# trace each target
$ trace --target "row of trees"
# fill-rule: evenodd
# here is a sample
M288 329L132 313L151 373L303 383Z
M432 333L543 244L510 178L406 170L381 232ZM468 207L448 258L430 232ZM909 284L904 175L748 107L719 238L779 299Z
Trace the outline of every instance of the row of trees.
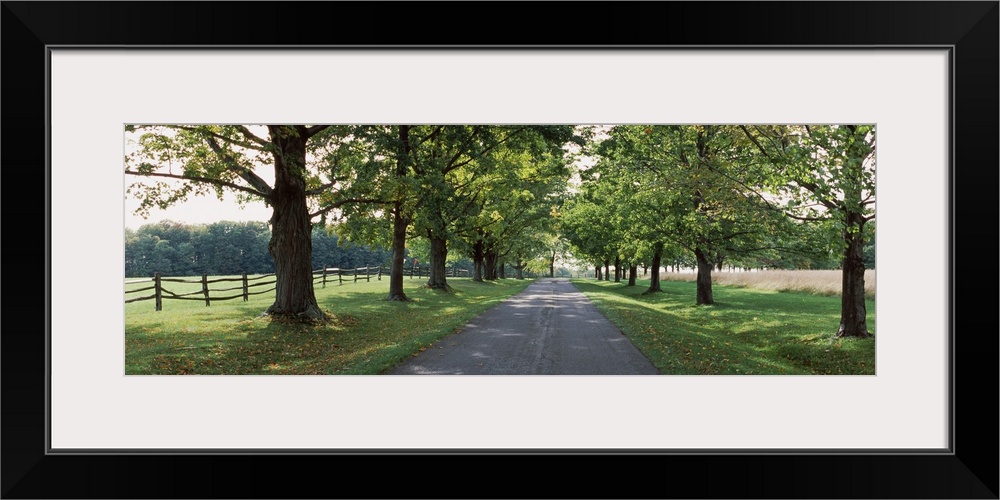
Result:
M145 224L136 230L125 229L125 276L130 277L150 276L157 272L166 275L212 275L261 274L274 272L274 261L268 253L268 243L271 237L269 225L264 222L221 222L193 225L170 221L164 221L154 224ZM317 225L312 231L312 269L328 266L348 268L388 263L390 254L388 250L361 245L341 245L338 236Z
M156 126L128 125L125 132L133 143L125 156L125 174L145 178L129 186L128 194L140 200L140 215L154 208L164 209L192 195L236 193L242 201L261 200L272 208L268 246L277 278L276 298L267 313L321 319L324 315L317 306L311 278L313 224L331 228L343 239L392 249L388 300L408 300L403 289L403 269L408 240L426 240L431 275L427 283L432 288L449 290L445 273L450 253L473 259L475 280L494 279L509 266L519 275L541 254L552 255L554 214L565 193L569 174L566 145L584 143L573 126L401 125L332 126L328 125L188 125ZM270 165L273 172L263 172L262 165Z
M576 256L592 261L598 276L613 263L617 281L623 266L629 270L629 284L634 286L637 265L648 265L654 270L648 292L660 292L658 270L664 264L692 263L697 270L697 304L713 304L712 271L728 264L738 267L824 268L834 259L843 271L842 316L838 336L867 336L864 290L865 250L873 262L873 246L865 242L874 232L874 126L863 125L796 126L662 125L639 126L625 125L610 128L603 139L590 144L590 152L599 160L582 174L581 190L567 203L560 224Z
M431 271L427 286L447 291L446 265L458 255L472 260L475 280L500 278L509 265L517 274L543 258L553 273L557 255L568 250L606 269L628 267L632 284L639 264L658 270L663 264L692 259L698 270L697 304L712 304L711 272L726 264L746 267L825 267L831 258L839 259L844 278L841 335L867 336L863 290L864 252L874 217L874 127L865 125L797 126L615 126L594 137L583 126L397 125L332 126L324 125L211 126L126 126L135 143L126 156L126 174L148 178L128 188L141 202L139 212L166 207L193 194L236 192L243 201L258 199L272 207L268 248L277 276L277 294L269 313L322 318L311 286L313 224L332 228L343 240L392 248L388 300L407 300L403 290L403 267L408 243L424 246ZM572 146L581 146L599 161L582 173L579 189L568 199ZM658 272L653 272L649 292L659 291ZM185 181L172 186L161 179ZM259 168L271 164L273 174Z

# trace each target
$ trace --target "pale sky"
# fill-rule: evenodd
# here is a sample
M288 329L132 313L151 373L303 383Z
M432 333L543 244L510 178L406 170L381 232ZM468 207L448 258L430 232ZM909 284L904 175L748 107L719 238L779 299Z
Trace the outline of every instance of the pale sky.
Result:
M151 208L148 219L144 219L134 213L139 203L133 195L124 194L124 222L126 228L137 229L144 224L156 223L168 219L173 221L194 224L205 224L222 221L260 221L265 222L270 219L272 211L263 201L253 201L242 206L237 203L235 194L227 192L221 201L213 194L205 196L191 195L186 202L175 204L166 209ZM126 174L124 181L126 187L136 182L152 183L159 182L181 185L183 181L164 178L146 178ZM261 165L253 170L268 183L273 183L274 175L272 165ZM135 140L136 134L125 132L125 147L127 151L136 147ZM267 128L257 125L247 125L250 130L262 137L267 137Z
M177 204L165 210L154 208L150 210L149 219L143 219L133 213L138 206L138 201L126 194L125 201L125 227L137 229L144 224L156 223L168 219L173 221L191 224L206 224L225 220L230 221L256 221L267 222L271 216L271 208L266 206L263 201L250 202L242 208L237 203L234 195L228 193L221 202L214 196L191 196L187 202ZM135 176L128 176L127 182L132 180Z

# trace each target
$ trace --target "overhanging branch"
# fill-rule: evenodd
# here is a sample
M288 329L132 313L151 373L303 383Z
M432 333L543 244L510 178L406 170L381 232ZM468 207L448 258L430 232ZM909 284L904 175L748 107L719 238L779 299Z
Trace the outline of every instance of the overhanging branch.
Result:
M257 190L229 182L211 178L196 176L189 176L178 174L156 173L157 172L147 173L142 173L125 169L125 174L147 177L160 177L178 179L227 187L239 191L243 192L266 199L268 195Z

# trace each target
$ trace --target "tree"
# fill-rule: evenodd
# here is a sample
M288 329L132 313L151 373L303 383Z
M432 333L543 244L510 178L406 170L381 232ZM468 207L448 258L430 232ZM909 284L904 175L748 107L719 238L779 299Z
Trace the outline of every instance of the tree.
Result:
M140 126L128 125L126 132L142 132L137 141L137 148L125 156L125 171L128 175L181 180L180 186L172 186L162 181L152 184L136 182L127 191L141 199L139 214L146 214L153 207L164 209L192 194L207 194L214 191L221 199L224 192L236 192L242 201L261 200L272 207L271 232L268 250L275 263L276 281L275 301L265 312L270 315L320 320L326 318L315 299L311 263L312 220L347 203L370 201L347 194L359 183L353 182L360 171L350 162L330 161L342 157L351 134L350 128L324 125L268 125L259 133L244 125L198 125ZM256 170L267 164L272 165L274 181L269 184ZM175 165L181 170L177 174L173 170Z
M740 143L738 131L731 126L691 125L687 126L616 126L598 148L606 174L602 180L617 187L608 188L620 199L631 199L628 203L615 202L616 206L628 207L635 213L632 217L645 222L638 225L650 240L664 245L660 249L673 253L671 247L681 246L694 255L697 268L696 303L700 305L714 304L711 273L728 257L744 255L765 250L762 240L773 234L777 217L770 213L766 204L748 191L740 175L748 171L740 165L748 145ZM655 282L649 290L656 290Z
M842 337L868 337L864 292L865 246L866 224L874 219L875 125L826 125L822 126L742 126L742 131L758 150L763 161L758 164L769 174L767 187L783 196L783 202L777 202L789 217L805 221L834 220L839 225L842 261L841 321L836 335Z

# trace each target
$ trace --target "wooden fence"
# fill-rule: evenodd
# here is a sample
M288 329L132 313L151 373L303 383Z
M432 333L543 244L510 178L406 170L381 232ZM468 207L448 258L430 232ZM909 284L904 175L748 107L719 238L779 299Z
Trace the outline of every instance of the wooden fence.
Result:
M209 279L207 275L203 275L199 278L173 278L161 277L157 272L153 277L126 281L125 285L152 283L148 286L125 291L125 304L154 299L156 311L161 311L163 299L178 300L192 300L203 301L207 307L214 301L222 301L240 298L244 301L248 301L250 296L274 292L276 283L275 273L270 273L251 277L244 273L241 277ZM370 281L372 275L381 281L383 274L389 274L389 267L367 266L359 268L332 268L326 267L313 271L313 282L324 288L329 284L355 283L360 280ZM200 290L184 293L176 293L166 288L164 283L201 284ZM408 274L411 278L429 276L429 267L412 266L404 269L404 275ZM446 269L446 277L468 276L468 270L452 268ZM209 284L232 283L238 285L221 288L210 288ZM143 292L152 292L148 295L129 298L130 295ZM236 292L220 296L214 294ZM269 287L262 290L257 288Z

